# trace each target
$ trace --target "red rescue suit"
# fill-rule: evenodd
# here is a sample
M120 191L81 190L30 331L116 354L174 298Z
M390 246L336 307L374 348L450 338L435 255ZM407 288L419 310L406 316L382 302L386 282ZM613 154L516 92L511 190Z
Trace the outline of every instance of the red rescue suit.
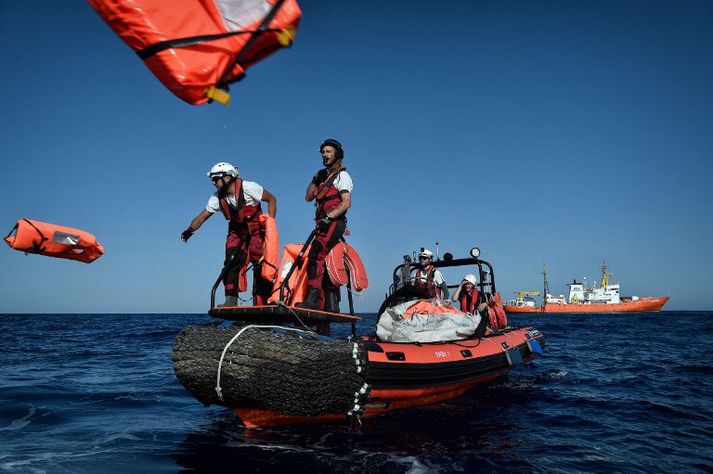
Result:
M255 304L266 304L271 291L271 283L262 281L257 263L259 262L264 253L265 242L261 227L257 218L262 212L260 205L246 205L243 190L243 180L238 177L235 181L235 195L236 207L230 207L226 196L220 197L219 202L222 213L229 222L226 243L226 266L231 260L235 260L224 278L225 295L238 296L240 291L239 284L239 278L242 267L248 258L254 265L254 276L253 293L255 300Z
M339 173L347 168L341 167L340 169L328 176L326 180L314 189L314 196L316 203L316 213L315 218L317 229L317 233L309 251L307 263L308 287L322 287L324 274L324 265L326 257L334 246L340 241L346 229L346 212L327 224L322 221L327 215L327 213L337 208L341 202L340 191L334 186L334 182Z

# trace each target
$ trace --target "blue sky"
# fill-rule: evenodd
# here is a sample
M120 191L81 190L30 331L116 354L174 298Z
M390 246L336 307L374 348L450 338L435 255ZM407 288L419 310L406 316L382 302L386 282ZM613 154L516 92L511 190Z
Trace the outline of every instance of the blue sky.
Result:
M165 89L135 55L84 1L0 2L3 138L0 142L0 220L9 232L17 219L26 217L84 229L96 235L107 253L91 265L24 254L6 248L0 252L0 312L203 312L208 308L210 288L221 267L226 224L220 215L211 218L186 246L178 236L205 205L213 188L204 173L218 160L236 163L246 179L257 181L277 196L281 243L303 241L312 228L313 207L303 201L304 189L321 162L317 149L322 138L337 137L346 147L345 163L354 180L353 207L349 212L350 242L362 253L372 285L356 303L358 311L376 311L388 286L392 269L405 253L438 240L443 250L462 256L475 244L494 266L499 290L508 299L514 290L541 288L541 264L548 261L551 289L558 294L572 278L596 277L605 258L625 295L672 296L666 309L713 309L710 287L713 280L713 190L713 4L706 1L617 1L301 2L303 17L294 48L281 51L250 69L246 79L232 88L233 105L188 106ZM445 275L454 284L461 274Z

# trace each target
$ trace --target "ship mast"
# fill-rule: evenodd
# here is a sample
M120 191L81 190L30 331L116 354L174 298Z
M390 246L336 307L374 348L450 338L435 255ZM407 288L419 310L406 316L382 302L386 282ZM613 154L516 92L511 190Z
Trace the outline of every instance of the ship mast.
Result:
M601 283L601 287L602 289L606 289L610 275L608 272L608 265L604 260L601 266L602 274Z
M549 288L548 284L547 273L546 263L547 262L543 261L543 271L541 272L543 275L543 286L544 284L543 292L543 296L541 308L541 312L545 312L545 307L547 303L547 297L549 293Z

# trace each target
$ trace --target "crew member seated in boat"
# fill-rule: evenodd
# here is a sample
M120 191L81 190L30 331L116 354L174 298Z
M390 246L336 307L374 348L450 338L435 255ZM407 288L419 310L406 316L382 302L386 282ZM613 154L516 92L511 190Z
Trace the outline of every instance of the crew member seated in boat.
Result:
M426 290L429 298L433 298L437 297L441 299L447 299L450 295L444 278L439 270L433 267L433 254L429 249L422 249L419 255L419 267L416 269L411 281L415 287Z
M347 223L346 214L351 205L351 195L353 188L353 182L342 163L344 152L341 143L334 139L326 139L320 146L319 150L322 158L323 168L316 173L307 188L305 198L307 202L315 201L316 209L315 217L317 233L312 243L307 259L308 290L305 300L297 306L313 309L317 309L339 313L339 289L333 285L325 271L325 260L329 252L340 240L344 234ZM324 289L324 308L319 306L321 289Z
M486 301L478 305L478 301L479 293L476 287L477 283L476 277L472 274L467 274L463 279L454 293L453 297L453 301L459 301L461 311L471 314L475 314L476 308L479 313L483 311L488 307Z
M277 208L276 199L272 194L257 183L241 179L237 167L225 162L221 162L214 165L207 174L217 190L209 199L205 209L192 221L190 225L180 236L185 243L196 232L207 219L220 210L228 222L228 233L226 241L225 264L230 266L223 279L226 301L222 306L236 306L239 292L239 281L242 268L248 258L253 265L254 276L253 283L253 294L254 304L259 305L265 304L272 291L272 282L261 277L261 258L264 253L264 236L257 218L262 212L260 201L267 202L269 216L275 217Z

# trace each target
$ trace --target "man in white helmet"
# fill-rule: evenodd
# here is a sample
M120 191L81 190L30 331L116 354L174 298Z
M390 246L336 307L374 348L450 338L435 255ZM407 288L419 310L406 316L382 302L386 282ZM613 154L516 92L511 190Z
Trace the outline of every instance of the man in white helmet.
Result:
M475 275L471 274L466 274L453 296L453 301L459 301L461 310L470 314L474 314L477 308L479 312L487 309L487 303L485 302L478 305L479 292L477 289L477 281Z
M239 292L239 279L242 266L248 257L253 264L254 273L253 290L254 304L265 304L272 291L272 282L262 279L260 272L260 260L264 252L264 235L257 218L262 212L260 201L266 202L268 206L268 214L274 218L276 214L276 198L259 184L241 179L237 167L225 162L219 162L213 166L207 174L216 188L216 192L212 194L204 210L192 221L190 225L180 236L185 243L194 234L207 219L220 210L228 222L228 233L226 241L226 254L225 265L231 264L223 280L225 290L226 300L223 306L236 306Z
M449 295L447 285L440 271L433 267L433 254L430 250L422 248L419 254L419 266L415 271L412 280L414 286L426 290L430 299L437 296L442 299L447 299Z

